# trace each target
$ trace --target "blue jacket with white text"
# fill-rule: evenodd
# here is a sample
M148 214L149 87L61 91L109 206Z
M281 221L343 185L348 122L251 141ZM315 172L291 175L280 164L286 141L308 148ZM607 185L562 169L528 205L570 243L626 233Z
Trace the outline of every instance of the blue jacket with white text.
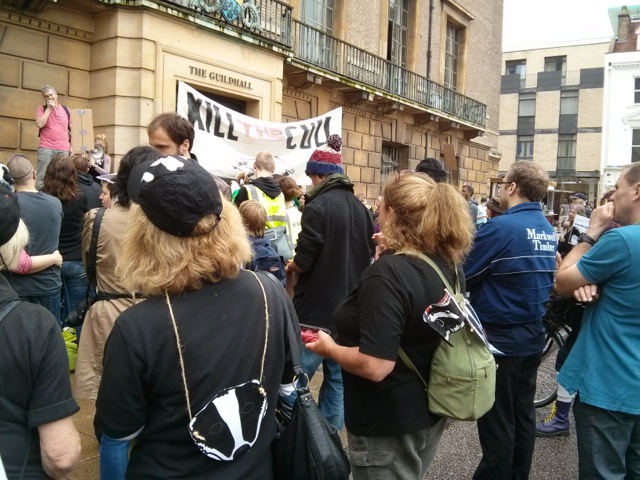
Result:
M477 232L472 250L464 265L464 269L470 301L485 329L489 340L498 350L509 356L527 356L540 353L544 345L544 328L542 319L549 294L554 282L555 262L557 243L553 228L543 214L539 202L526 202L508 209L503 215L493 218Z

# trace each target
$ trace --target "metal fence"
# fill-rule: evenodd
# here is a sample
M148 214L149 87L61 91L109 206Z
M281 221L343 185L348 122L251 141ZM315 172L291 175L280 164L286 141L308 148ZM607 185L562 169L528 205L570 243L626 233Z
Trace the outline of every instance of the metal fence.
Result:
M294 51L296 58L312 65L322 68L339 75L347 77L365 85L397 95L479 126L486 126L486 105L456 92L426 78L394 64L383 58L349 44L308 25L294 20Z
M245 0L242 5L234 1L226 2L219 0L163 0L158 2L180 7L181 10L187 11L194 15L210 19L216 22L223 23L233 28L251 33L255 35L291 49L291 37L292 7L279 0Z

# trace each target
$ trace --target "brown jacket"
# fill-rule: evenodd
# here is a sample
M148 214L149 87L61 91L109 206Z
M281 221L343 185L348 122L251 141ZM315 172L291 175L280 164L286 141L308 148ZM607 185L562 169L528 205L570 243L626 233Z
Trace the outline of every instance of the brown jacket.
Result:
M140 300L124 299L118 299L98 301L91 307L85 319L80 338L75 376L74 396L78 398L95 400L101 380L104 346L117 317L126 309ZM98 238L96 263L97 291L108 293L125 293L115 273L116 262L120 254L122 241L128 228L129 209L115 203L112 207L106 210L101 223ZM86 213L82 238L84 257L88 253L97 208Z

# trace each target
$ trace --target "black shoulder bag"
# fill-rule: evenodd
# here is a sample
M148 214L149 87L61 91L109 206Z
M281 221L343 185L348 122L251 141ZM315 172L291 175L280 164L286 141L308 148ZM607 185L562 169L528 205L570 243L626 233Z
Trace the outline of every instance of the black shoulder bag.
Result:
M289 316L286 323L287 336L295 375L294 379L297 395L290 421L286 425L282 418L278 418L280 430L272 447L275 478L282 480L348 480L350 472L350 466L348 458L342 446L338 431L326 419L320 411L309 389L309 380L302 367L301 356L302 343L299 331L294 325L295 317Z

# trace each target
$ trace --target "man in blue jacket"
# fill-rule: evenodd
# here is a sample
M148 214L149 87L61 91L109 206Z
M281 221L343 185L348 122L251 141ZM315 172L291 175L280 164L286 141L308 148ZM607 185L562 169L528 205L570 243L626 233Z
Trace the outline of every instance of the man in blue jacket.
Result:
M483 457L474 475L473 479L526 479L529 475L535 442L535 412L533 403L536 385L536 376L544 345L545 333L542 319L549 294L553 285L557 245L553 229L542 213L540 202L546 194L549 180L547 173L537 164L530 161L520 161L513 164L501 183L499 192L500 204L506 211L478 230L473 248L464 266L466 280L471 302L485 328L489 340L500 353L496 354L497 370L495 405L487 414L478 420L478 428Z

